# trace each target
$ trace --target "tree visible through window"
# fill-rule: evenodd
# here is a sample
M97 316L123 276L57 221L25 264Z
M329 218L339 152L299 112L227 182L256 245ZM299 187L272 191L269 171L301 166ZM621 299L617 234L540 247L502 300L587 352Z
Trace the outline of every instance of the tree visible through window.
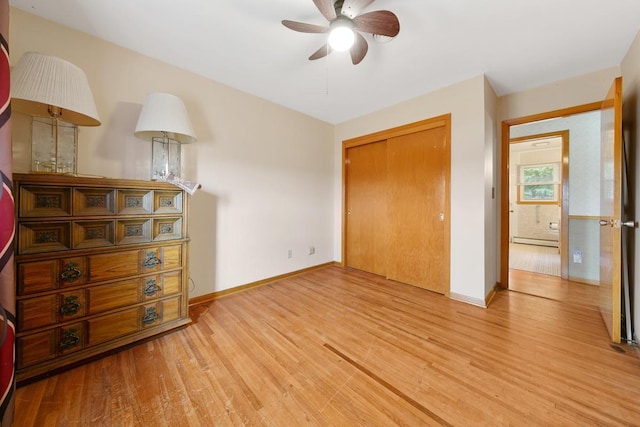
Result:
M558 183L558 164L541 164L537 165L520 165L520 176L518 200L521 203L553 203L558 201L557 191Z

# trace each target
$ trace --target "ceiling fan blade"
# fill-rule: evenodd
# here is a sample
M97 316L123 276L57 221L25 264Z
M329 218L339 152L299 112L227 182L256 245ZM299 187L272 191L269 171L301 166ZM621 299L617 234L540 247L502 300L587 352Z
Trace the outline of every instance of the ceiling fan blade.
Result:
M328 21L331 21L337 17L336 12L334 6L334 0L312 0L318 9Z
M353 64L356 65L360 63L364 58L368 50L368 44L364 37L360 34L356 32L356 39L354 45L351 47L350 52Z
M321 47L309 57L309 60L316 60L324 57L328 55L328 54L332 52L332 48L327 44L326 44Z
M323 33L327 32L330 28L317 25L304 23L293 21L287 20L283 20L282 23L284 26L292 30L305 33Z
M400 32L400 25L397 16L392 12L384 10L366 13L356 17L353 19L354 27L359 31L374 34L378 34L390 37L394 37Z
M362 9L363 10L376 0L344 0L343 6L341 10L342 14L347 16L352 19L361 13Z

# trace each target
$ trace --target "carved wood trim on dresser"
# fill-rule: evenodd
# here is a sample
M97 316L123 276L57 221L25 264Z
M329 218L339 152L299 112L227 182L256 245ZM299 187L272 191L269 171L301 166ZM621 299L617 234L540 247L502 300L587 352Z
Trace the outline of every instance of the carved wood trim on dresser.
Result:
M188 283L187 244L188 195L173 185L161 182L38 174L14 174L16 201L17 234L15 251L17 324L16 341L16 381L20 383L99 355L190 323L188 315Z

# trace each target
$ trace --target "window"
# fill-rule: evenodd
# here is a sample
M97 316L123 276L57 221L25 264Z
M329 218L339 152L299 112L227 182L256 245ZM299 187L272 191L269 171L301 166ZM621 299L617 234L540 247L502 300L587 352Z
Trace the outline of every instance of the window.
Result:
M518 203L552 204L558 202L559 184L559 163L544 164L520 165L519 170Z

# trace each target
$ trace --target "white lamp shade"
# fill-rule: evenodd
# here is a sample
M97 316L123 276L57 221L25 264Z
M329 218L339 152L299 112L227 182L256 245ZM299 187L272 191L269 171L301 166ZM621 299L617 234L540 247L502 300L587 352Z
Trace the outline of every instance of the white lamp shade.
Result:
M167 137L182 143L188 143L197 142L192 125L183 102L180 98L172 94L156 92L147 95L135 130L135 135L140 138L150 140L156 137Z
M50 107L56 107L61 110L58 118L66 122L81 126L97 126L101 124L86 75L80 68L65 60L45 54L33 52L27 52L20 59L12 71L11 76L12 108L19 112L32 115L48 117L52 115Z

